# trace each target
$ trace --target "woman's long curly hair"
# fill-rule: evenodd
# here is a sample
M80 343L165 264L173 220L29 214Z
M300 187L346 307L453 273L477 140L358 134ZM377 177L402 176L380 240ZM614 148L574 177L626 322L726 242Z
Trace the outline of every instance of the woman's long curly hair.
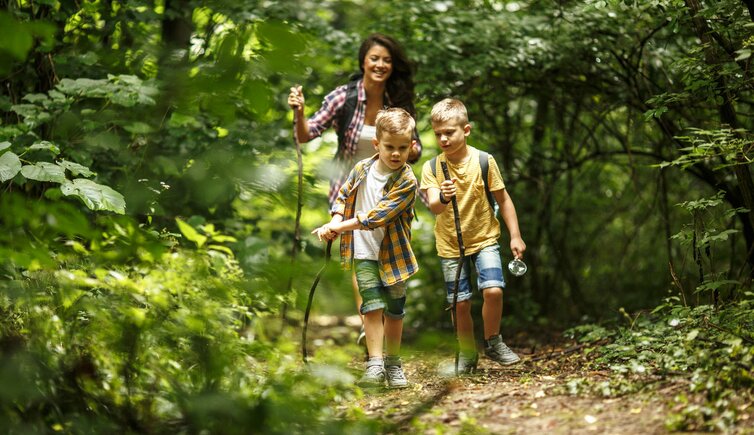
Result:
M414 118L416 115L414 100L414 80L413 82L414 68L413 63L408 59L402 46L396 40L389 36L378 33L373 33L364 40L359 50L359 63L362 74L364 73L363 65L367 52L375 45L379 45L385 47L391 54L393 70L386 84L386 89L391 107L399 107L408 111Z

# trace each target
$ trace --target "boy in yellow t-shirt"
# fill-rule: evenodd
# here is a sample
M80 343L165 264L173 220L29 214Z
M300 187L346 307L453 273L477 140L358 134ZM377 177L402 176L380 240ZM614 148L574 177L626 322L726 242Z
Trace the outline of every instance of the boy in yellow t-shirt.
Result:
M436 159L436 168L431 168L431 161L423 165L420 189L427 192L430 210L436 215L435 229L436 247L441 260L448 302L452 304L454 283L460 255L455 226L453 208L448 206L454 196L457 200L463 240L465 248L465 260L460 277L456 309L456 322L460 350L457 373L471 373L476 369L477 357L471 313L471 288L469 278L470 263L474 262L478 274L477 286L483 297L482 317L484 322L485 356L503 365L515 364L520 361L519 357L503 343L500 333L500 325L502 313L504 281L499 247L500 227L492 204L488 201L479 158L479 150L466 143L471 131L466 108L461 101L454 99L445 99L434 105L431 114L432 127L442 152ZM510 248L514 258L522 258L526 246L521 236L514 204L505 187L498 167L493 157L489 155L488 187L501 211L501 215L510 235ZM447 162L450 178L446 180L439 169L441 162Z

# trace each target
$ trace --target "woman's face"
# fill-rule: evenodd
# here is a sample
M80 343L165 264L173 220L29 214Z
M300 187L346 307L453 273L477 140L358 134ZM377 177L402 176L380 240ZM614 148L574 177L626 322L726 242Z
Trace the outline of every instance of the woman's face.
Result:
M393 70L392 57L388 49L382 45L374 44L367 52L364 58L362 67L363 67L365 80L376 82L386 82L389 78Z

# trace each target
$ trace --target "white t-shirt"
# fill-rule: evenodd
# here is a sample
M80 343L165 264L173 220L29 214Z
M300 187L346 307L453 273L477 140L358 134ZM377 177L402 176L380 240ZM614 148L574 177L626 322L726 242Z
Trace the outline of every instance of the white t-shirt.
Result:
M355 206L356 214L361 213L366 213L373 209L384 196L383 190L386 183L392 172L381 174L377 168L379 162L377 161L371 165L366 177L358 188ZM354 258L362 260L378 260L380 246L385 234L385 227L380 227L373 230L354 230Z
M354 163L373 156L376 152L372 143L372 139L376 137L376 126L373 126L364 124L361 131L354 156Z

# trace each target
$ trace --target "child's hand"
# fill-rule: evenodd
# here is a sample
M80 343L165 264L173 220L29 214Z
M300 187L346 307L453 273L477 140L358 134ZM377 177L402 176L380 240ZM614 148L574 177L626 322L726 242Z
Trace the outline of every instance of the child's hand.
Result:
M510 247L514 258L522 259L524 251L526 250L526 246L523 240L519 237L520 238L512 238L510 242Z
M456 188L455 184L456 180L455 178L451 178L451 179L443 181L440 185L440 189L442 196L445 200L449 200L456 195Z
M326 240L331 240L335 239L338 235L338 233L330 228L329 224L326 224L312 231L311 234L316 234L319 241Z

